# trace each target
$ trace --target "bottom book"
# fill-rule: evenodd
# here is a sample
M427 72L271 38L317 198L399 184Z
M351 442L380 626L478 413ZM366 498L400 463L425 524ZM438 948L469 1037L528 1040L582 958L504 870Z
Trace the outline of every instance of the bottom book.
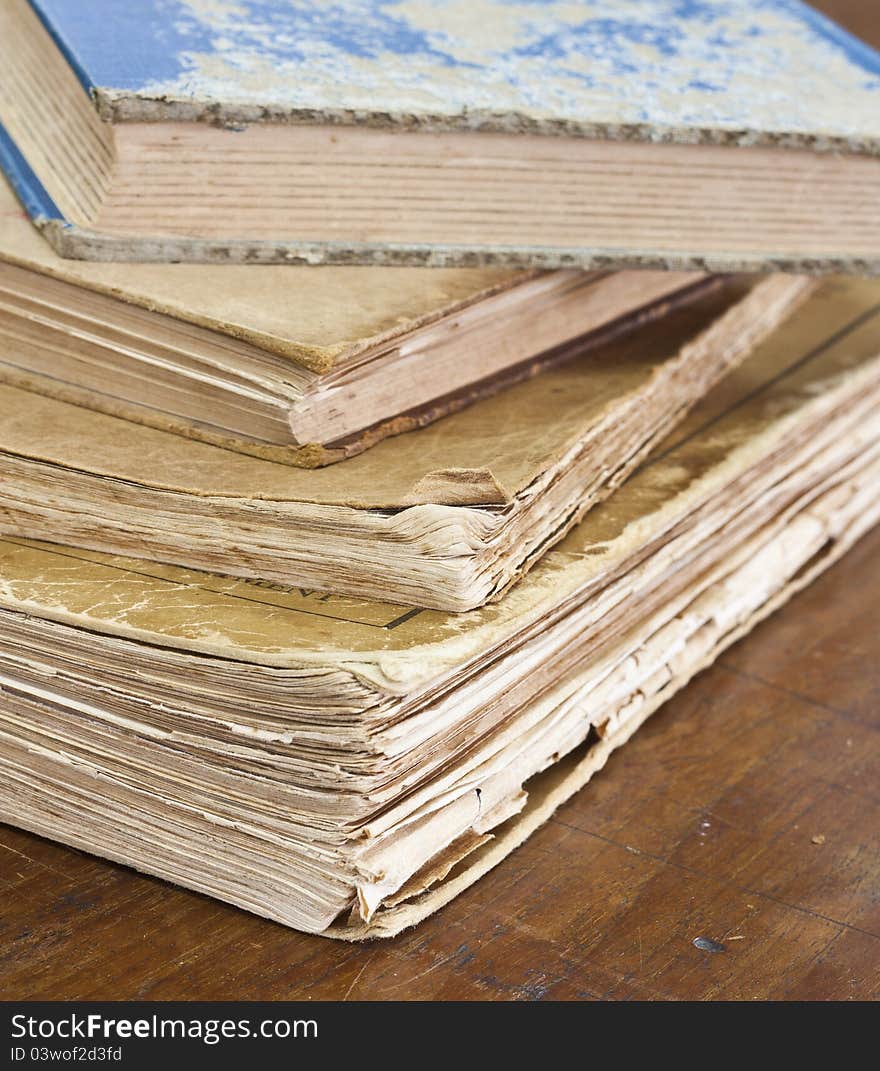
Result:
M392 935L441 907L500 861L599 769L653 711L723 650L835 560L880 517L880 309L862 285L830 282L713 392L615 495L591 513L499 603L463 614L410 610L18 539L0 541L0 819L215 896L300 929L351 939Z

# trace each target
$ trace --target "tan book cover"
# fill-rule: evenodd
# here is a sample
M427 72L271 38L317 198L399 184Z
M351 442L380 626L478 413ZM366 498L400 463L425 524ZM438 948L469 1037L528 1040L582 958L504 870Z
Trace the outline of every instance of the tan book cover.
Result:
M17 539L0 543L0 647L4 664L0 713L0 818L202 891L296 927L351 938L394 933L436 909L494 865L594 773L660 703L731 642L830 563L880 517L880 293L875 283L837 281L824 287L701 403L616 494L592 512L499 603L459 615L341 598Z
M339 465L309 472L200 443L0 383L0 533L41 537L282 584L445 609L464 610L497 597L597 502L621 483L647 452L717 380L744 359L805 297L814 284L802 276L732 277L665 316L662 326L651 324L586 352L426 428L386 442Z

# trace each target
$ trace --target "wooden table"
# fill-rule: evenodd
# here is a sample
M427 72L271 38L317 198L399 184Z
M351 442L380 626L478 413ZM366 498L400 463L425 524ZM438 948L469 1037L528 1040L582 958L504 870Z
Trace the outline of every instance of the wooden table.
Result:
M590 999L596 998L865 999L880 991L880 799L880 529L861 542L842 562L668 703L580 794L501 866L420 928L389 942L352 946L296 933L216 902L6 827L0 827L0 996L9 999ZM830 0L822 6L880 45L880 20L876 0Z

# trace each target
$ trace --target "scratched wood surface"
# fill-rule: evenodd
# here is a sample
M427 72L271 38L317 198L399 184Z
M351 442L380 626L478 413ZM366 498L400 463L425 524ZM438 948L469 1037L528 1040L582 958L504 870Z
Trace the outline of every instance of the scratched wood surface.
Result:
M296 933L205 898L0 825L0 998L11 999L713 999L871 999L880 994L880 627L880 533L877 529L822 578L661 709L595 780L506 862L423 926L392 941L354 947ZM831 0L818 6L880 45L876 0Z

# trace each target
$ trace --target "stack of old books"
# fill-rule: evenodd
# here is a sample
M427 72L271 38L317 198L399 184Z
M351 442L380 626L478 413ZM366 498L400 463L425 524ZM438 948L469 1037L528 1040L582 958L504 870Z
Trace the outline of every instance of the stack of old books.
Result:
M112 3L10 0L0 9L0 158L11 184L0 195L0 819L237 904L301 929L350 938L393 934L435 910L501 860L603 765L654 710L724 649L840 556L880 515L880 282L880 142L876 55L804 6L646 3L541 5L489 4L492 25L450 3L385 11L382 4L180 4L174 21L157 1L124 16Z

